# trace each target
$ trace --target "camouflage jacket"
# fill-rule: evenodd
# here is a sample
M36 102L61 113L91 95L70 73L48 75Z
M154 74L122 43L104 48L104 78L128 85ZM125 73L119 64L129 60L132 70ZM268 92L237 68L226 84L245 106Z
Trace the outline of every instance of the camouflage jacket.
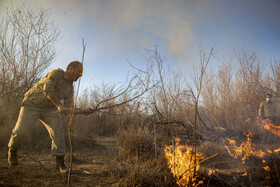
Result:
M264 102L260 104L259 111L259 116L262 117L267 118L271 117L275 117L277 116L276 105L277 104L269 102L267 103L268 102Z
M46 97L46 96L48 92L54 92L59 100L63 100L64 106L69 107L70 107L73 100L73 83L68 81L67 74L61 69L56 69L47 74L47 75L32 87L24 96L24 101L27 100L31 101L33 104L40 108L52 108L56 106Z

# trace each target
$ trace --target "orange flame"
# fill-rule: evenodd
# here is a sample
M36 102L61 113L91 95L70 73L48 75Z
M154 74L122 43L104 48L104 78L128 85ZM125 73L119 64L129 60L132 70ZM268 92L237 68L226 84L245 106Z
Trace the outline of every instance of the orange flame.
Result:
M267 171L269 171L267 172L271 171L270 167L268 166L264 166L263 168Z
M262 120L260 124L258 120L257 124L263 126L264 128L265 129L269 131L273 134L279 136L280 136L280 126L275 125L271 120L268 119Z
M279 148L275 150L267 150L267 152L271 154L280 152L280 148Z
M243 155L244 155L242 159L241 159L243 162L244 164L245 162L250 156L254 156L262 158L266 156L267 154L261 150L257 150L253 147L252 146L252 142L251 137L253 136L252 133L249 132L246 136L247 136L247 138L246 142L241 142L243 143L239 146L240 147L236 146L236 141L228 138L226 138L231 146L233 147L233 152L231 152L229 146L225 145L225 141L224 144L225 148L226 148L231 156L235 158L239 157Z
M217 169L212 169L214 170L210 169L208 172L208 175L210 175L214 174L220 170Z
M176 179L177 184L180 186L197 186L204 183L202 182L204 181L197 181L196 171L200 168L199 159L202 158L202 154L198 152L194 153L193 148L187 145L180 145L179 141L181 140L178 137L175 141L175 147L171 146L166 146L165 150L165 155L167 159L168 163L168 165L173 175Z

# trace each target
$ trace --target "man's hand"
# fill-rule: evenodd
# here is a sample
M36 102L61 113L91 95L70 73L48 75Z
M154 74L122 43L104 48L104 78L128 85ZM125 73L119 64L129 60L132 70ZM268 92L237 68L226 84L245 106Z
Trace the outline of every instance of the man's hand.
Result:
M66 114L70 113L70 108L65 107L61 106L58 106L57 108L58 112L62 114Z
M59 111L59 108L62 108L62 104L59 100L54 92L48 92L46 96L58 109Z

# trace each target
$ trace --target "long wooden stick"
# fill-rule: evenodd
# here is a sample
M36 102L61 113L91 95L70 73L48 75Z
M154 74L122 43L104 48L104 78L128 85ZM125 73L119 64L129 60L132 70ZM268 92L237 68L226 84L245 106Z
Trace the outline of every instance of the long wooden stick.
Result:
M67 187L71 186L70 185L71 177L72 166L73 160L73 153L72 136L71 129L74 117L74 114L77 102L80 85L81 79L80 77L78 84L77 92L76 93L75 100L76 101L72 102L70 114L69 119L68 129L69 145L69 170L68 174ZM82 39L83 50L82 57L82 65L84 61L85 50L86 48L86 44L84 43L84 39Z

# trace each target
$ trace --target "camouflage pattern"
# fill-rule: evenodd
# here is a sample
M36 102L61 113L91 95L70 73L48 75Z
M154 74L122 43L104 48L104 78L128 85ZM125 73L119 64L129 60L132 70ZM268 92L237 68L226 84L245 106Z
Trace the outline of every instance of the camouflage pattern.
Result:
M264 119L270 118L268 119L272 120L275 124L276 123L277 117L277 107L275 103L273 102L263 102L262 104L261 102L259 109L259 113L258 115Z
M68 81L66 72L60 69L56 69L47 74L47 76L45 77L32 87L25 95L22 104L17 122L14 128L8 145L9 149L13 150L17 150L19 147L23 137L26 136L30 136L30 130L36 121L40 120L47 129L52 140L51 150L53 155L60 156L66 154L65 144L64 133L60 116L55 106L45 95L49 92L54 92L59 100L64 100L64 106L69 107L71 106L73 95L73 83Z
M270 102L266 103L268 102L264 102L260 104L259 111L259 116L266 118L272 117L276 116L276 105L273 103Z

